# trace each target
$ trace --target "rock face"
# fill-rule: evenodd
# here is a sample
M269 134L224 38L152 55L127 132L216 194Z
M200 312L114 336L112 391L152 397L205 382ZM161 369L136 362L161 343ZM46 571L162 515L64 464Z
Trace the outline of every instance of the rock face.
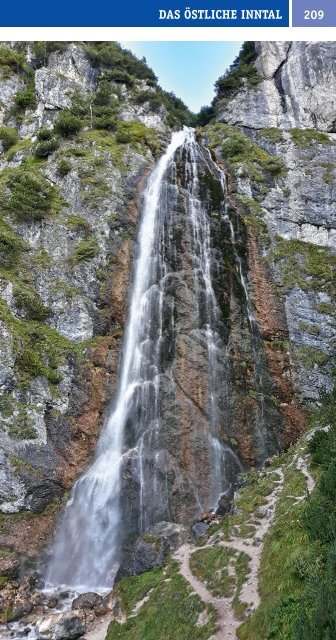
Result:
M11 177L21 169L55 190L55 206L41 220L23 211L21 217L15 211L3 216L0 256L0 510L7 523L1 530L1 543L31 556L47 541L64 494L85 467L93 452L114 388L126 310L139 195L160 145L156 129L148 129L143 122L155 124L157 116L148 104L143 118L144 105L137 105L134 100L135 91L149 89L142 78L132 92L124 85L110 80L106 90L116 109L128 110L128 131L137 127L138 142L131 137L118 144L115 133L95 128L89 123L91 105L105 70L92 63L82 46L71 43L49 53L45 52L39 62L33 45L23 43L21 51L12 49L19 60L18 67L0 69L1 119L7 127L16 128L20 138L18 145L0 154L0 170ZM77 118L82 118L82 129L79 137L54 134L52 127L61 112L77 111L73 104L80 104ZM27 88L27 68L34 85L35 103L21 111L14 108L17 94ZM38 161L34 151L42 142L40 132L49 130L44 136L54 136L57 149ZM160 134L169 132L164 107L160 117ZM31 171L23 164L27 161L38 164ZM37 517L28 524L30 513Z
M289 341L285 347L290 355L292 374L304 400L316 401L321 391L331 391L335 352L335 255L336 237L335 192L335 157L336 149L335 122L336 93L335 86L335 43L277 42L258 42L256 46L255 66L259 73L260 81L255 87L243 88L218 103L218 121L236 126L260 150L281 161L286 169L280 179L275 180L268 176L268 185L261 185L257 177L244 168L245 161L234 163L235 184L232 189L234 197L237 193L242 218L248 212L254 221L249 224L248 256L250 275L259 321L262 325L264 334L269 334L270 308L276 310L273 300L269 306L271 291L264 278L274 282L285 312L284 323L288 328ZM254 240L251 224L266 225L267 243L259 232ZM262 263L266 256L269 262L268 276ZM224 163L231 161L217 147ZM270 344L266 347L274 363L280 361L271 355ZM228 132L223 132L224 144Z
M238 92L229 103L220 108L218 120L254 129L276 127L287 130L293 128L316 128L323 131L336 132L335 114L336 72L335 66L336 46L335 42L256 42L257 59L255 64L260 76L260 83L253 89L249 88Z
M161 566L163 565L168 555L174 551L186 541L188 537L188 532L185 527L169 522L159 522L146 530L144 534L136 540L119 569L116 576L116 582L128 575L137 575Z

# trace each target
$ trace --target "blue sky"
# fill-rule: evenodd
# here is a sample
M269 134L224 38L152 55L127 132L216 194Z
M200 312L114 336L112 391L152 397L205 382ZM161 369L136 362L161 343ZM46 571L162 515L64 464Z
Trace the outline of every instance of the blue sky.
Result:
M201 106L210 104L214 94L213 86L218 77L222 75L235 58L239 52L242 42L167 42L163 41L155 42L129 42L123 41L119 43L127 49L131 49L134 54L141 58L144 56L158 78L161 86L168 91L172 91L185 102L192 111L198 112Z

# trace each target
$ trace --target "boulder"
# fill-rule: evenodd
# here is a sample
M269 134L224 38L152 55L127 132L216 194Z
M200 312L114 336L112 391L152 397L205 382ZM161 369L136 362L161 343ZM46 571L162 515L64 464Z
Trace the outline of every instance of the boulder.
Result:
M127 575L137 575L153 569L163 565L168 555L184 543L188 537L188 531L184 526L168 522L160 522L147 529L145 533L141 535L127 553L117 573L115 581L117 582Z
M193 538L199 538L203 536L209 527L209 525L205 522L198 522L193 525L192 530L192 534Z
M84 593L79 595L78 597L73 600L72 605L72 610L81 609L87 609L91 610L94 609L100 605L102 601L102 597L98 594L94 592Z
M85 631L85 626L83 618L78 611L72 611L68 612L64 612L37 619L36 626L37 637L41 640L74 640L84 635Z
M221 495L218 502L218 506L216 510L216 515L223 516L231 512L234 495L234 490L232 484L230 484L229 488Z
M20 565L19 561L14 557L10 556L6 556L1 558L0 559L0 575L8 578L14 581L18 577L19 573Z

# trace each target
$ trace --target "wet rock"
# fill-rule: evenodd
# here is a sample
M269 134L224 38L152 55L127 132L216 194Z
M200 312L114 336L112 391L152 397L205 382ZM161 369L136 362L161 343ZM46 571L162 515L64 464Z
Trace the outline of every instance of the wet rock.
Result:
M87 609L91 610L96 608L102 601L102 597L98 594L93 592L89 592L87 593L81 594L76 598L74 600L72 604L72 610L77 609Z
M94 614L98 617L105 615L110 612L112 612L113 616L116 618L120 617L121 611L121 601L113 595L113 591L111 593L102 598L100 603L94 609Z
M216 510L216 515L223 516L229 513L232 509L232 504L234 496L234 490L232 484L231 484L227 490L221 495L219 500L218 502L218 506Z
M28 597L24 599L20 599L15 601L13 605L9 617L8 615L8 620L13 621L19 620L21 618L27 615L33 611L33 604Z
M45 602L46 607L52 609L56 608L57 606L59 601L57 597L55 596L49 596Z
M202 537L206 532L208 530L209 526L207 523L203 522L198 522L193 525L192 530L192 536L197 539Z
M59 613L48 617L44 617L37 620L36 627L37 635L40 640L74 640L84 635L85 631L85 626L83 618L80 616L79 612L72 611L72 612Z
M20 565L19 561L14 557L4 557L0 559L0 575L4 576L10 579L14 580L18 577L19 573Z
M161 522L148 528L144 534L138 538L131 549L125 553L125 557L116 575L116 582L128 575L137 575L153 569L163 565L169 553L175 550L188 539L188 533L186 527L177 524L166 522Z

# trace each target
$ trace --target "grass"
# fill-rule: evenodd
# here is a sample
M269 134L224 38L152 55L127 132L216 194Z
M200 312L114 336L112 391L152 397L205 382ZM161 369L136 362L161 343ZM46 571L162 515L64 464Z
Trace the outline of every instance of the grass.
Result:
M267 140L274 143L279 143L283 142L283 133L281 129L276 128L272 127L273 128L260 128L259 132L263 138L264 137Z
M295 496L300 496L304 494L306 489L306 480L303 474L297 470L295 466L286 465L283 488L277 505L275 518L271 528L266 536L259 573L259 587L261 599L261 604L250 619L243 623L238 630L238 640L264 640L272 638L279 640L290 640L294 606L302 591L302 586L295 569L296 562L308 541L300 517L302 510L302 505L296 503ZM286 461L290 462L290 454Z
M332 142L328 135L322 132L320 132L314 129L297 129L293 128L290 132L292 139L296 144L302 148L307 149L313 149L316 144L325 144L329 145L333 143Z
M116 596L121 598L122 610L129 614L137 602L148 595L149 599L142 606L135 617L129 618L122 624L112 620L105 640L184 640L189 637L195 640L207 640L215 631L216 612L210 607L206 607L197 595L193 593L189 585L179 573L177 564L170 562L167 568L160 568L149 573L126 578L116 585L115 592ZM202 626L197 626L199 615L206 609L208 616L208 621Z
M209 591L216 597L228 597L233 595L235 582L234 576L229 573L228 566L235 555L235 551L232 549L218 546L212 548L200 549L194 552L190 558L190 567L193 574L205 583Z

